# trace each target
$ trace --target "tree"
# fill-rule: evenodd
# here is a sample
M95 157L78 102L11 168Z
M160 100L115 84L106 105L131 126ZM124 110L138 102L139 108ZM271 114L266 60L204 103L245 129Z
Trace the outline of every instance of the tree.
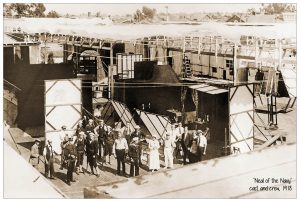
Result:
M3 6L3 10L4 8L3 12L3 16L12 16L12 11L11 4L4 3Z
M60 17L58 13L56 11L52 10L47 14L48 19L49 18L59 18Z
M138 9L134 15L134 20L138 22L142 21L144 18L143 13Z
M46 9L44 5L45 4L39 3L26 4L22 3L13 3L8 7L6 12L9 13L15 12L18 15L23 16L27 16L40 17L44 17L45 15L44 13Z
M46 9L43 3L35 3L37 4L33 4L33 6L35 9L33 13L33 16L38 17L44 17L45 15L44 13Z
M156 9L152 9L145 6L142 7L142 12L145 16L145 18L152 19L153 19L156 13Z
M289 4L277 3L271 3L273 4L268 4L265 8L265 13L268 14L282 14L284 12L295 12L295 10L293 10L293 4Z
M139 22L146 19L151 20L153 19L156 14L156 9L152 9L145 6L143 6L142 9L142 11L138 9L136 11L134 15L134 20L138 22Z
M12 11L14 11L19 15L24 15L28 14L29 5L28 4L20 3L15 3L11 4Z

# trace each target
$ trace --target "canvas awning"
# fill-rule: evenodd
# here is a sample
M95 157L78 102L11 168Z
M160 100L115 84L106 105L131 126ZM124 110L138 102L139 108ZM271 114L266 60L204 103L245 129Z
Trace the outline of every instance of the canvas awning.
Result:
M216 86L212 86L205 84L200 84L198 85L193 85L188 87L191 89L192 89L202 92L214 95L217 94L225 93L229 91L228 90L215 87Z
M108 122L108 121L111 117L111 115L108 115L113 111L117 113L120 118L120 119L125 126L127 124L125 123L130 123L130 126L132 130L134 129L137 124L135 122L132 115L129 110L126 106L125 104L112 100L110 102L105 105L103 110L104 118L104 122Z
M154 136L158 139L162 138L165 134L167 131L171 129L171 124L167 117L165 116L160 115L136 109L137 113L138 114L148 130L152 136Z

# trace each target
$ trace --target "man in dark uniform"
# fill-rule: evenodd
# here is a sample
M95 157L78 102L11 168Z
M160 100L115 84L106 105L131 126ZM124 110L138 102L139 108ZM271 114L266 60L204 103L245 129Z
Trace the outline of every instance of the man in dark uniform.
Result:
M91 170L91 172L94 176L94 168L96 169L96 173L95 175L98 176L97 161L98 146L98 142L96 138L95 137L94 133L90 133L86 142L86 148L87 158L87 162L90 166Z
M83 168L82 170L84 155L85 147L85 143L84 132L80 132L78 136L78 137L75 142L77 153L77 165L76 165L79 171L80 172L84 173Z
M131 139L131 135L133 131L133 128L132 130L130 124L128 121L126 125L123 129L123 135L127 141L128 145L130 144Z
M76 134L78 137L80 132L84 132L85 134L85 130L83 126L83 122L81 119L78 123L76 130Z
M76 154L77 154L76 147L72 142L73 140L74 139L70 137L68 142L65 146L65 157L67 161L67 177L66 181L69 186L70 184L70 182L75 182L75 180L73 180L73 173L75 168Z
M138 139L138 143L140 151L139 152L139 165L142 165L141 157L142 153L142 144L144 140L145 142L145 137L144 133L142 133L139 126L137 125L135 126L135 130L131 135L130 143L134 137L137 137Z
M49 178L48 177L49 172L50 170L50 179L54 179L54 151L52 147L52 140L48 140L46 145L45 146L43 153L45 160L45 177Z
M183 155L183 162L185 166L187 164L186 159L188 158L189 154L189 147L192 140L192 136L191 135L188 131L188 127L186 126L184 129L184 134L183 132L182 137L180 142L182 147Z
M89 133L93 133L94 132L95 124L94 126L94 121L91 119L89 119L88 123L85 127L85 129L88 136Z
M107 161L109 165L110 164L111 164L110 158L112 154L113 149L113 145L115 140L117 137L116 138L116 134L109 125L108 127L107 125L107 133L104 140L105 142L105 153L104 151L105 159L105 164ZM108 162L107 160L107 155L108 157Z
M98 139L99 151L99 156L100 160L102 156L101 153L102 155L102 149L104 152L105 148L105 144L104 146L105 143L104 140L105 142L105 138L107 135L107 127L105 125L103 120L101 118L99 125L94 129L94 133L98 135ZM104 157L104 154L103 155Z
M131 161L130 170L130 175L131 177L140 175L139 174L139 169L140 149L138 143L138 138L136 137L135 136L129 146L128 156L130 157L130 163Z

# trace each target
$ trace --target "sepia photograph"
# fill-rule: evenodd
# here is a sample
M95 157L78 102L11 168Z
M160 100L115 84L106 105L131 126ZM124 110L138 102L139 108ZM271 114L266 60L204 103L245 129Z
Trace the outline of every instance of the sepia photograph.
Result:
M133 3L69 2L2 2L3 76L3 199L221 199L297 199L297 70L297 2L293 1L285 3L271 2L188 2L137 2Z

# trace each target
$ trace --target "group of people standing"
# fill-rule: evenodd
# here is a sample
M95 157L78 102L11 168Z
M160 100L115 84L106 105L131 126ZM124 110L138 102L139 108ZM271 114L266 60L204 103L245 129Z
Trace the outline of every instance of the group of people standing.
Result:
M210 132L208 127L206 127L205 131L200 130L196 130L190 131L186 125L184 128L180 122L177 127L173 124L170 130L166 132L166 134L163 139L165 162L165 168L173 168L173 159L177 159L179 160L182 156L183 164L187 164L187 159L189 163L193 163L201 161L204 155L206 155L207 145L207 137L209 136Z
M203 132L200 130L190 133L187 127L183 128L180 122L176 128L174 123L170 130L166 132L165 136L160 139L154 136L147 139L137 124L134 128L130 123L119 129L107 126L101 118L97 124L91 119L88 120L84 119L78 122L77 130L75 134L69 134L65 126L62 126L60 134L61 148L61 169L67 168L66 183L69 184L74 181L73 176L73 172L78 174L88 172L90 167L90 173L99 177L99 162L103 164L111 164L111 156L115 157L117 161L117 170L116 174L122 176L127 176L125 167L126 162L130 164L130 176L136 176L140 174L139 169L142 164L142 153L147 150L148 156L147 162L149 170L153 172L160 169L159 149L162 147L165 161L165 169L169 168L173 168L174 155L178 160L180 155L183 159L183 163L187 164L187 158L190 164L202 160L202 156L206 154L207 142L206 136L208 131ZM43 153L45 161L45 176L54 179L54 156L58 154L53 150L51 139L48 139L44 148ZM36 151L39 146L39 142L36 142L32 149L32 158L34 158ZM86 155L86 169L83 169L84 159Z

